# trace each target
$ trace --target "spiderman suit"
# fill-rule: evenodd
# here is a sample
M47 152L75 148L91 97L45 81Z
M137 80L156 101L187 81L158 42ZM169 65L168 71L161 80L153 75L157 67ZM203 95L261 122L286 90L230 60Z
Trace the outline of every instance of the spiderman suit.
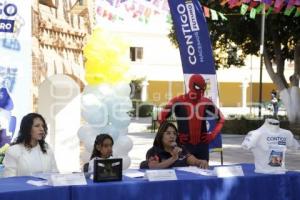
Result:
M174 114L176 118L178 128L179 136L178 135L180 144L184 146L189 152L199 159L209 160L209 144L220 132L223 126L224 122L224 117L220 111L213 103L210 99L204 97L204 93L206 88L206 84L205 81L201 75L196 74L191 76L189 80L189 93L175 97L169 101L159 115L159 122L161 123L167 120L167 118ZM209 133L207 130L207 120L212 120L213 118L216 122L215 126Z

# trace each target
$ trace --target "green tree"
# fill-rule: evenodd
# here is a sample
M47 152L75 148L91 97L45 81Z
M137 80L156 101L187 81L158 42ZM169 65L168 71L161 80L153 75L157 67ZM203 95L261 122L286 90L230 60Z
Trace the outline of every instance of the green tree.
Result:
M266 16L265 31L265 39L263 55L264 55L264 65L270 77L279 90L281 99L286 108L291 127L295 133L300 134L300 96L299 87L300 65L300 17L294 17L294 12L290 16L286 16L282 13L272 13ZM261 16L259 13L255 19L250 19L249 12L245 15L240 15L240 6L234 9L230 9L226 7L222 7L218 1L210 1L211 3L207 5L207 1L201 0L201 4L218 11L224 13L228 20L224 21L220 20L214 21L207 19L212 44L214 51L214 55L216 67L223 67L227 68L233 66L240 67L244 65L243 61L247 55L259 55L260 43L261 21ZM286 61L294 61L294 74L290 77L285 77L284 73ZM171 30L169 36L174 43L176 40L175 31Z

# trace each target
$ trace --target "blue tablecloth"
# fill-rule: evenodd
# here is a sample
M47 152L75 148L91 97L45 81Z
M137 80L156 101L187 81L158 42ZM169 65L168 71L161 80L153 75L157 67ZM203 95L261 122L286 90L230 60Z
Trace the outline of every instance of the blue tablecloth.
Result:
M182 200L189 199L221 199L243 199L241 200L253 199L257 200L262 199L282 200L289 199L300 199L300 173L294 172L287 172L286 174L276 175L260 174L254 173L254 164L242 164L243 169L245 176L243 177L220 178L214 177L202 176L187 172L181 171L175 171L179 180L173 181L150 182L144 179L136 179L124 177L122 182L96 183L89 181L87 186L74 186L72 189L72 200L113 199L140 199L144 200L149 199L165 199L178 199Z
M70 200L71 198L70 193L71 187L68 186L64 187L40 186L41 187L31 185L26 183L29 180L38 180L38 179L31 177L13 177L9 178L1 178L0 181L0 200Z
M178 199L182 200L193 199L211 199L216 200L231 199L240 199L245 200L249 199L260 200L264 200L268 199L275 200L296 200L300 199L300 172L288 172L284 174L275 175L261 174L254 173L254 164L242 164L243 169L245 176L241 177L222 178L202 176L187 172L181 171L175 171L179 180L173 181L167 181L151 182L142 178L133 178L123 177L123 181L117 182L112 182L94 183L88 179L88 185L80 186L74 186L58 187L46 186L38 187L27 184L26 181L34 178L30 177L17 177L0 179L0 200L49 200L83 200L106 199L140 199L144 200L151 199L165 199Z

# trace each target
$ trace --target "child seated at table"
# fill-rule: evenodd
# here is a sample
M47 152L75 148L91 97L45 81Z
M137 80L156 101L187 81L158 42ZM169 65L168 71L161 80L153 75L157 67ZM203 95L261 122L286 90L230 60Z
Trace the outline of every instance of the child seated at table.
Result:
M99 134L96 138L94 144L94 145L92 153L89 163L86 163L84 167L84 172L91 172L92 174L94 167L94 160L97 159L107 159L111 157L112 155L113 139L109 134Z
M177 129L175 125L169 122L163 122L159 128L153 143L153 147L148 150L146 156L146 161L141 162L140 168L148 168L152 169L154 168L159 169L176 167L189 166L197 166L201 168L208 169L208 161L204 160L197 159L196 157L189 153L183 148L178 145L178 134Z

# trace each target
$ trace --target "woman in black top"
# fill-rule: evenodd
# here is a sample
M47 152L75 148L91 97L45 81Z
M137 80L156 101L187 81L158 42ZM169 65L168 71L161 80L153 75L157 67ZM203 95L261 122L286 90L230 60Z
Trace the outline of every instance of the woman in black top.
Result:
M191 154L190 154L184 149L178 146L178 135L176 126L173 124L168 122L164 122L159 128L154 141L153 147L149 149L146 155L146 161L140 168L154 168L159 169L176 167L189 166L189 165L193 166L197 166L204 169L208 168L208 162L205 160L200 160L195 157Z

